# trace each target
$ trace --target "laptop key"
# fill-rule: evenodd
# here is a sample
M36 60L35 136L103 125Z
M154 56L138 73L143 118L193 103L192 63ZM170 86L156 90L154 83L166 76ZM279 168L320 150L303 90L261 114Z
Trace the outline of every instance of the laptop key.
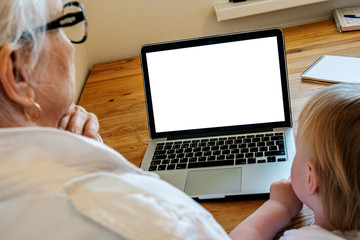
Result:
M189 159L187 158L182 158L181 160L180 158L180 163L187 163Z
M177 153L183 153L184 151L185 150L181 148L179 149L178 149L174 152Z
M171 170L175 169L176 164L175 166L175 164L170 164L167 166L167 170Z
M248 143L248 147L251 148L256 147L256 143L254 142L250 143Z
M169 154L167 158L169 159L173 159L176 158L176 154Z
M149 171L156 171L157 169L157 165L154 165L149 167Z
M191 157L193 158L189 158L189 162L197 162L197 157Z
M154 155L153 158L153 160L160 160L168 158L167 157L167 155Z
M169 162L172 164L175 164L179 162L179 159L173 159Z
M203 147L202 150L203 151L210 151L211 149L208 145L207 147Z
M166 150L158 150L154 152L154 155L162 155L166 154Z
M200 150L200 152L196 152L194 155L195 157L199 157L203 156L203 154Z
M180 163L176 165L176 169L186 169L187 165L186 163Z
M206 153L205 151L203 155L206 156L211 156L212 152L210 151L206 151Z
M183 153L179 153L178 155L177 153L177 158L184 158L185 156L185 154Z
M283 140L283 136L275 136L271 137L272 142L273 141L276 140Z
M278 150L277 146L269 146L269 151L274 151Z
M252 164L256 163L256 158L248 158L248 164Z
M207 159L204 155L203 157L199 157L198 159L199 163L201 161L207 161Z
M213 155L220 155L221 153L221 151L219 150L215 150L217 151L213 151Z
M157 145L155 149L156 150L163 150L164 148L164 146L162 145Z
M175 149L169 149L168 151L167 149L167 154L174 154L175 153Z
M229 146L227 145L223 145L219 148L222 150L228 150L229 148Z
M226 159L229 160L233 160L235 156L234 154L228 154L227 156L226 154Z
M228 150L223 150L222 153L223 155L227 155L231 153L231 151L227 149Z
M245 155L242 153L240 154L236 154L236 158L244 158Z
M241 151L241 153L248 153L249 151L249 149L247 148L242 148Z
M251 143L251 138L247 138L242 141L245 143Z
M260 147L259 150L260 151L264 152L268 151L267 147Z
M246 159L244 158L240 158L242 159L236 159L235 164L238 165L242 164L246 164Z
M167 166L168 165L159 165L158 167L158 171L161 170L165 170Z
M268 151L270 152L265 152L265 156L272 156L281 155L285 155L285 151Z
M252 147L251 149L250 147L250 152L255 153L253 152L258 152L258 148L256 147ZM276 148L276 150L277 150L277 149Z
M238 149L232 149L231 152L232 154L236 154L240 153L240 150Z
M161 160L153 160L151 163L151 165L159 165L161 162Z
M169 164L170 160L163 160L162 159L161 164L166 164L164 165Z

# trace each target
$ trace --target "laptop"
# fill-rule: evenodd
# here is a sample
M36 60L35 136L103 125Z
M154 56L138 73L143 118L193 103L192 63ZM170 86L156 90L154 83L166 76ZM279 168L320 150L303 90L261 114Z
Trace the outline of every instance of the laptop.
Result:
M140 167L145 170L155 172L163 179L172 184L194 198L204 199L223 198L227 196L263 194L269 193L269 188L272 182L289 177L292 161L295 154L295 147L292 126L283 31L277 28L256 31L206 37L169 42L144 45L141 49L141 59L150 136L150 141Z

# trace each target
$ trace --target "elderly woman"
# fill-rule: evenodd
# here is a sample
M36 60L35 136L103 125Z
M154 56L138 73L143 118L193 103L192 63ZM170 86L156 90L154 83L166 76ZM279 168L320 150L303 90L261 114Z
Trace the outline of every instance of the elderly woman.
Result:
M72 104L74 91L73 47L70 41L65 38L61 28L54 29L47 34L43 32L43 28L32 28L40 25L48 16L61 16L62 11L57 11L53 8L45 15L34 14L35 9L40 6L40 1L35 1L31 5L29 1L1 1L0 42L1 47L0 62L1 89L0 102L1 106L0 113L0 127L37 126L62 127L76 133L95 138L99 128L96 116L88 113L82 108ZM56 21L50 26L55 26L62 22Z
M229 237L208 212L186 195L152 174L144 172L130 163L118 153L92 138L97 138L99 126L96 117L82 108L73 104L74 82L73 43L85 42L87 22L83 6L77 2L69 2L63 6L60 0L0 0L0 204L0 239L171 239L225 239Z

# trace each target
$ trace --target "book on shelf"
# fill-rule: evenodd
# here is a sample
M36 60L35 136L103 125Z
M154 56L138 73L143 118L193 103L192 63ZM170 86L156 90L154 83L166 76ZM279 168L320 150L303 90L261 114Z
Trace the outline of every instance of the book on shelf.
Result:
M352 7L350 8L346 8L336 9L334 12L334 18L337 29L340 33L344 32L355 31L360 30L360 7Z
M302 81L307 81L327 83L360 83L360 58L356 57L335 56L331 55L324 55L317 60L301 74Z

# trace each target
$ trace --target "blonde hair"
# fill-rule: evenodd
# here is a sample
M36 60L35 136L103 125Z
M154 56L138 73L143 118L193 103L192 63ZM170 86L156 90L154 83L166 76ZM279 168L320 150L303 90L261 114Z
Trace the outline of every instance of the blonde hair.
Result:
M46 24L48 15L47 10L47 0L0 0L0 48L7 43L12 43L18 49L20 49L29 56L28 63L28 71L32 71L36 65L43 45L45 33L34 30L40 26ZM2 124L6 126L17 125L23 125L25 120L22 116L17 116L17 111L15 106L7 97L2 88L0 83L0 120ZM24 32L28 33L26 37L22 37ZM16 59L17 61L21 61L21 59ZM29 84L33 84L31 81Z
M298 133L309 151L314 164L315 170L318 176L320 194L322 198L324 210L330 223L336 229L344 231L353 230L360 230L360 84L337 84L323 89L311 98L299 117L301 125L300 132Z

